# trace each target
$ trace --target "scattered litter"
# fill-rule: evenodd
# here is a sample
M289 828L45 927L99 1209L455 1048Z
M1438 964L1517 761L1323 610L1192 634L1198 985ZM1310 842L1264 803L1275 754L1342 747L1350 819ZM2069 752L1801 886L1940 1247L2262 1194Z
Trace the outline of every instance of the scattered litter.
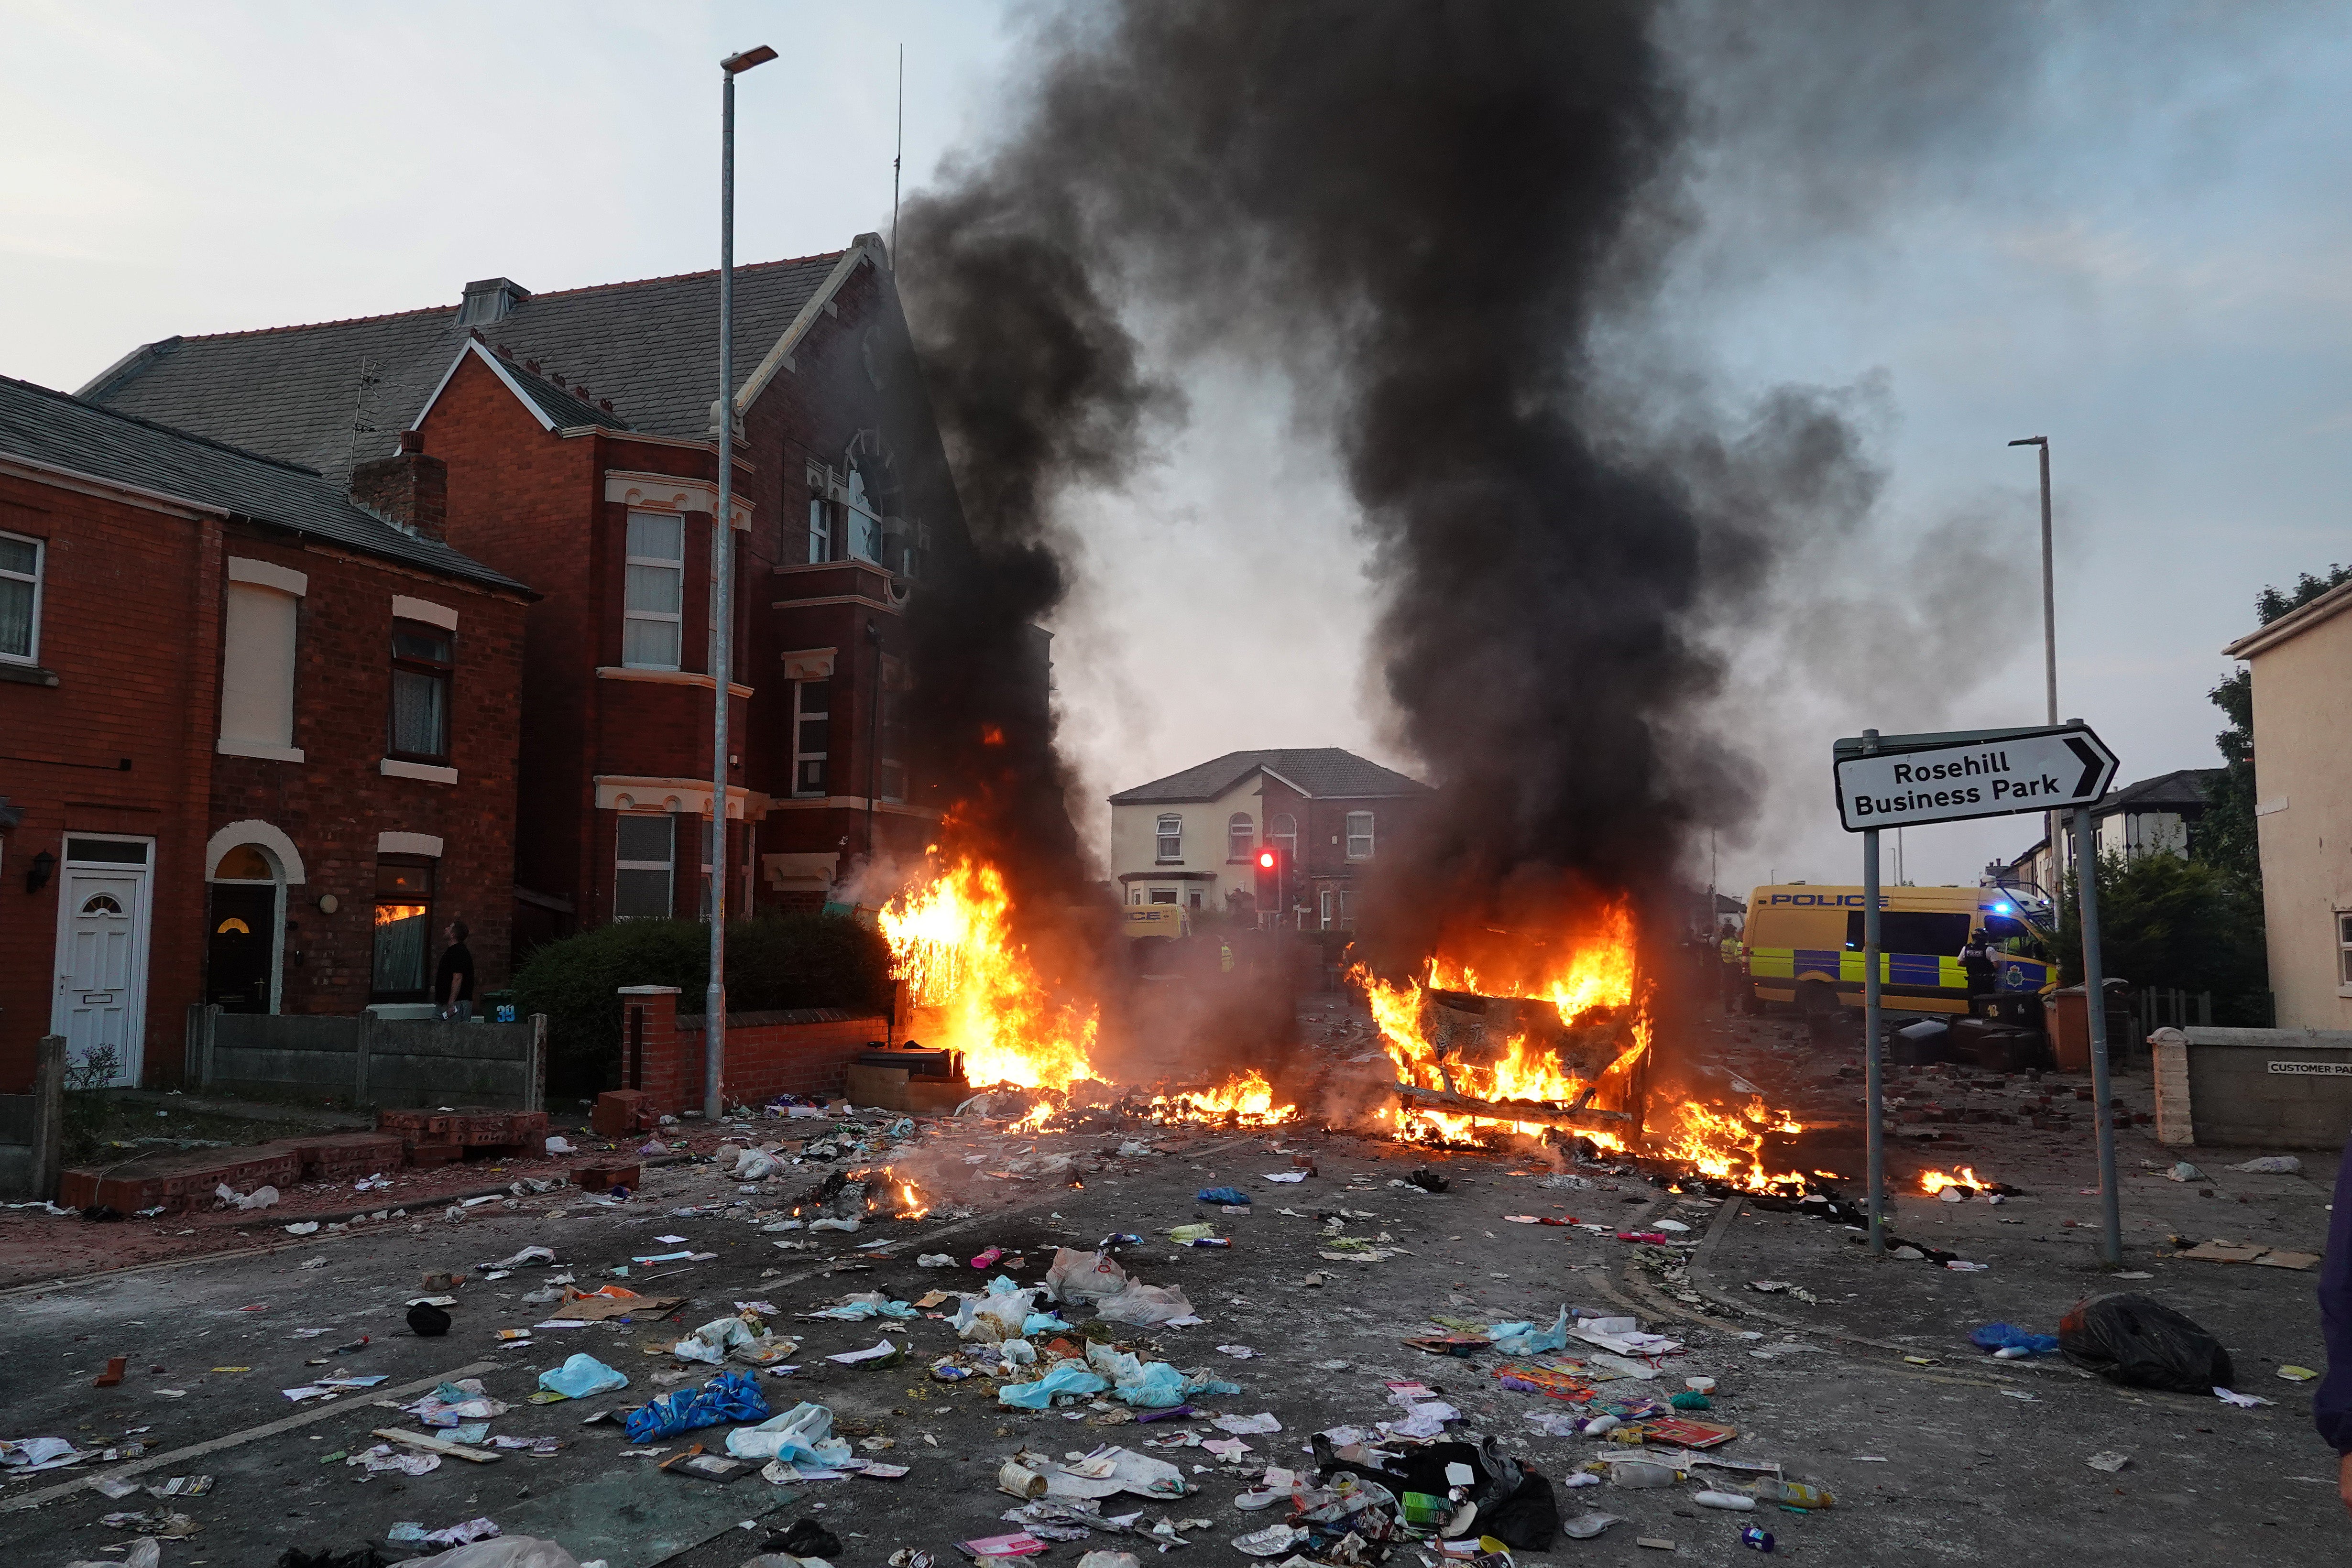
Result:
M2299 1158L2292 1155L2262 1157L2231 1166L2236 1170L2258 1174L2299 1174L2302 1168Z
M2322 1375L2315 1370L2296 1365L2282 1365L2277 1370L2277 1375L2283 1379L2294 1382L2309 1382Z
M561 1366L542 1373L537 1381L541 1389L571 1399L588 1397L628 1386L628 1377L584 1353L571 1355Z
M1282 1427L1277 1418L1270 1413L1261 1413L1254 1416L1222 1415L1214 1418L1213 1424L1221 1430L1238 1435L1273 1433L1282 1431Z
M452 1547L499 1536L499 1527L488 1518L478 1518L472 1521L429 1532L421 1523L407 1521L394 1523L386 1531L385 1541L395 1543L425 1544Z
M2089 1468L2105 1473L2118 1473L2131 1463L2130 1456L2118 1452L2107 1451L2095 1454L2089 1457L2085 1462Z
M2228 1404L2237 1407L2249 1408L2272 1405L2276 1402L2264 1397L2239 1393L2223 1386L2217 1385L2211 1389L2214 1396Z

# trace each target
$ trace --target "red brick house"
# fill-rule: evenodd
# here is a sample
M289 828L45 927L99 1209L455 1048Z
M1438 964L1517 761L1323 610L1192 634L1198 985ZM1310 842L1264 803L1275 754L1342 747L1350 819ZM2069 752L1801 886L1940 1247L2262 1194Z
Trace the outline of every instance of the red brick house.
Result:
M181 1075L185 1007L211 1000L231 1010L350 1013L373 1002L424 1001L443 924L466 919L484 988L504 979L525 586L450 549L440 536L442 465L412 451L362 465L349 489L308 469L110 411L62 393L0 377L0 1090L27 1082L38 1037L59 1031L77 1058L110 1051L119 1082L173 1082Z
M1171 904L1218 912L1235 905L1269 922L1301 930L1353 928L1357 881L1392 838L1404 831L1434 792L1429 786L1342 749L1328 747L1237 751L1112 796L1112 869L1125 904ZM1259 904L1254 852L1264 844L1283 852L1282 917Z
M335 475L407 432L448 466L448 543L537 590L525 643L514 919L520 946L618 916L698 914L707 904L715 463L716 273L535 294L502 277L467 285L458 304L341 322L161 341L140 349L82 390L105 405L188 426ZM942 533L963 526L879 239L866 235L843 252L737 268L734 473L737 561L729 823L732 911L814 904L869 851L920 848L938 812L909 772L898 695L908 687L902 616Z

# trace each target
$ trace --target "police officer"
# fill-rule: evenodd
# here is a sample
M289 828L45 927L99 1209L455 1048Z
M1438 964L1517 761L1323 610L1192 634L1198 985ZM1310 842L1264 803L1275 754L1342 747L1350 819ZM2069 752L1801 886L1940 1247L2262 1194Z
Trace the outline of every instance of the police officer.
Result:
M1997 963L1993 943L1986 930L1979 928L1972 931L1959 956L1967 983L1972 1014L1977 1011L1978 998L1997 992Z
M1732 921L1725 920L1720 925L1720 938L1717 945L1720 965L1723 1006L1727 1013L1731 1012L1751 995L1751 984L1747 972L1744 946Z

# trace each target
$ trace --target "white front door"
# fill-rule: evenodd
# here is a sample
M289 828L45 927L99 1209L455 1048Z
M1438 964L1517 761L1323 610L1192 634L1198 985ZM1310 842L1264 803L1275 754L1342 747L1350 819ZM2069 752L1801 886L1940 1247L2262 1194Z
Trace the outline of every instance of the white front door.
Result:
M52 1030L66 1037L68 1063L79 1066L97 1058L112 1067L103 1082L137 1083L142 1065L152 841L68 836L61 891Z

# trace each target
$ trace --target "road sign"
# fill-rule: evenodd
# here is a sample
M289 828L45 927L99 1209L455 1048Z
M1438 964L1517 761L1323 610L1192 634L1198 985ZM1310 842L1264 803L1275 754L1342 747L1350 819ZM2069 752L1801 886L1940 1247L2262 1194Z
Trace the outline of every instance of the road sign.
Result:
M2064 809L2093 803L2105 794L2117 770L2117 758L2086 726L2076 723L2055 727L1838 739L1834 747L1836 791L1843 827L1852 831Z

